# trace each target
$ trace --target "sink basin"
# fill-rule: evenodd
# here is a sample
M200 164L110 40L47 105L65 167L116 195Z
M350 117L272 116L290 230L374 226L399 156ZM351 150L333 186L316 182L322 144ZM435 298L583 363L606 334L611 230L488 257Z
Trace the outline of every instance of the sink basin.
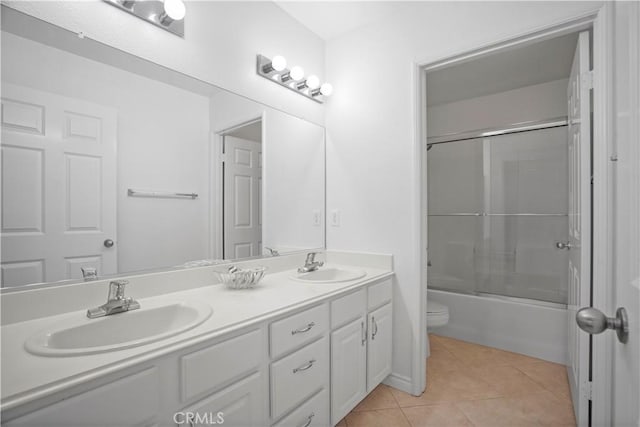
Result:
M162 306L135 310L94 319L89 319L79 314L68 318L53 325L28 339L25 343L26 350L33 354L45 356L74 356L108 352L142 345L168 338L198 326L211 316L212 310L209 305L197 302L179 302Z
M299 273L291 276L292 279L310 283L333 283L344 282L359 279L366 276L366 272L358 270L349 270L337 268L333 268L323 268L307 273Z

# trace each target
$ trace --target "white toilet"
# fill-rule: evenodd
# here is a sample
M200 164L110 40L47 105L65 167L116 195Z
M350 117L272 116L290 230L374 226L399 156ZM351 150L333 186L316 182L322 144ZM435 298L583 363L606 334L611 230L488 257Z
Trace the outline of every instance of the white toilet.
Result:
M427 330L430 331L434 328L440 327L446 325L449 320L449 308L445 305L429 299L427 302Z

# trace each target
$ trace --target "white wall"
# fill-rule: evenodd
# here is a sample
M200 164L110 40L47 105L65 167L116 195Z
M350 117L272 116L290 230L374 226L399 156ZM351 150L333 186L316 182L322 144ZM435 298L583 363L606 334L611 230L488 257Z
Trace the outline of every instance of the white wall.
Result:
M428 63L559 22L598 8L598 2L425 2L416 3L385 21L368 26L327 42L327 79L334 84L334 94L327 104L326 126L328 130L327 179L328 211L339 208L342 212L342 227L328 227L327 244L330 249L362 250L393 254L396 274L396 289L394 303L394 383L409 390L420 381L418 374L423 360L416 360L420 352L417 336L426 332L419 329L421 288L420 275L420 218L418 151L415 144L416 95L415 74L416 63Z
M272 57L277 54L283 55L293 64L299 64L309 73L316 73L322 80L324 69L324 42L277 6L270 2L210 1L186 1L185 37L181 38L143 21L100 0L81 1L8 1L3 3L15 9L75 32L83 32L85 36L162 65L303 117L320 124L324 122L324 111L322 106L266 80L256 74L256 54Z
M125 272L176 265L190 260L207 258L208 244L208 202L209 98L127 72L3 32L2 37L2 81L116 108L118 112L118 158L117 183L118 271ZM200 194L197 200L175 199L137 198L127 197L127 188L134 188L161 191L194 192Z
M427 107L427 117L429 129L429 136L436 136L454 133L502 126L522 122L557 118L567 116L567 97L566 93L568 78L535 85L528 86L500 93Z
M325 167L325 132L323 127L224 91L220 91L211 97L212 113L211 121L213 132L217 133L259 117L263 117L263 201L262 205L263 235L263 246L274 248L281 252L324 247ZM314 222L314 213L320 214L319 224Z

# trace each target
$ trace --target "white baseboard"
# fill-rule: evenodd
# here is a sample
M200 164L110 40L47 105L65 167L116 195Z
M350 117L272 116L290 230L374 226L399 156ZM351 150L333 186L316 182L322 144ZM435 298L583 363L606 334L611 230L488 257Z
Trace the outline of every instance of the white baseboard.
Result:
M383 384L387 385L410 394L414 395L413 388L413 384L410 378L397 374L391 373L383 382Z

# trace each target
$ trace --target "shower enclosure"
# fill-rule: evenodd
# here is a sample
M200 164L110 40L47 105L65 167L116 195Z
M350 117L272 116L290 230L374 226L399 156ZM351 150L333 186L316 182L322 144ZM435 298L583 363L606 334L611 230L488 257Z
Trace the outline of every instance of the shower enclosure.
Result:
M429 288L480 295L489 294L562 304L567 303L567 251L561 247L568 237L568 161L566 120L563 118L502 129L486 130L429 139L428 162L428 208Z

